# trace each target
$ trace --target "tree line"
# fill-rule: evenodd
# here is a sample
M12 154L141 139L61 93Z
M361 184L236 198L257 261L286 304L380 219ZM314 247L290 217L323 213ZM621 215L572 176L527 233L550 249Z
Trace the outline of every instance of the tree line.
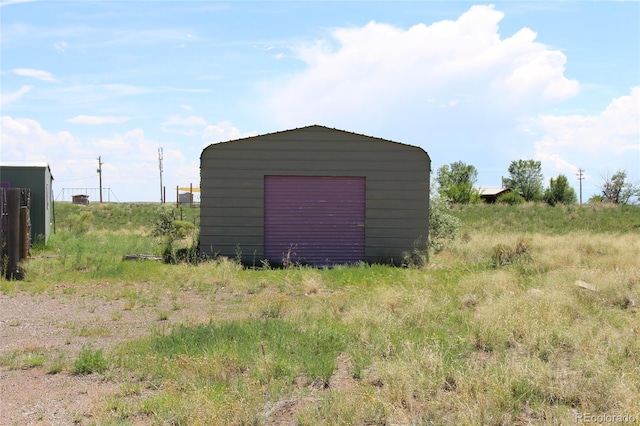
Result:
M559 204L575 204L577 200L576 193L565 175L560 174L555 178L550 178L548 187L544 187L544 177L541 170L541 161L527 160L513 160L508 168L508 177L503 179L503 187L511 190L500 196L497 201L503 203L516 204L526 202L544 202L552 206ZM454 203L464 204L480 202L480 189L475 186L478 175L477 169L472 165L459 161L450 164L441 166L437 172L436 181L438 194ZM589 203L602 202L617 204L629 204L640 199L640 184L629 181L626 171L619 169L616 173L604 176L600 187L601 193L593 196L589 199Z

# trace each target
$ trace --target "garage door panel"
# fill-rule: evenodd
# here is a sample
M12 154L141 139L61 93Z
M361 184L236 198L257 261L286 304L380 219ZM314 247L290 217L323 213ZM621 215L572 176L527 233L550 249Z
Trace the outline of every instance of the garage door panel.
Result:
M316 265L336 264L357 262L364 259L364 239L365 201L366 181L364 177L276 176L265 176L264 211L264 233L265 257L272 262L279 263L286 257L292 257L294 261Z

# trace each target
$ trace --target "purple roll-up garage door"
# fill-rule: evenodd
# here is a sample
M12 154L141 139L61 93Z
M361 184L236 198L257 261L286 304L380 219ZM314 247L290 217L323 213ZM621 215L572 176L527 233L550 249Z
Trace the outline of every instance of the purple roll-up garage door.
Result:
M318 266L359 262L364 259L365 223L365 202L366 182L365 177L278 176L265 176L264 189L264 257L274 264L279 264L286 260Z

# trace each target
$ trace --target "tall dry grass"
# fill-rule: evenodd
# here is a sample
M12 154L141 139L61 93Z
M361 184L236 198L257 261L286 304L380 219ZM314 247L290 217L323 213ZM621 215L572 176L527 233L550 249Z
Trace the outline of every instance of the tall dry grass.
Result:
M228 258L193 265L121 264L118 250L92 275L86 271L87 243L59 238L59 257L37 259L25 284L1 282L4 294L20 291L66 291L89 292L105 300L124 297L139 303L155 294L193 291L212 300L210 318L172 330L160 330L147 339L133 341L105 355L110 367L105 376L122 384L122 392L104 402L98 424L132 424L142 419L152 424L264 424L280 415L300 424L502 425L521 424L573 424L580 414L630 416L640 422L640 261L640 217L637 209L524 206L471 206L456 210L464 221L460 238L421 268L398 268L376 265L331 268L245 269ZM19 353L4 363L24 363ZM578 281L588 283L595 291L575 285ZM230 297L215 297L222 291ZM108 216L107 210L93 213Z

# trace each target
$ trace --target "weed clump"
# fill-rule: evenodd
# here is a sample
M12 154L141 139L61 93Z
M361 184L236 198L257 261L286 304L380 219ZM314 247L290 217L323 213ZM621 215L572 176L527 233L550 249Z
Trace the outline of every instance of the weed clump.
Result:
M521 237L513 247L502 243L493 247L491 259L492 259L492 265L497 268L509 265L530 262L532 259L530 252L530 241Z
M72 371L74 374L83 375L97 373L102 373L108 369L108 362L103 353L102 349L93 350L89 347L85 347L80 352L78 358L74 363Z
M83 211L78 214L72 214L67 217L67 226L71 233L76 235L80 235L85 234L89 231L93 223L95 218L92 212L88 211Z

